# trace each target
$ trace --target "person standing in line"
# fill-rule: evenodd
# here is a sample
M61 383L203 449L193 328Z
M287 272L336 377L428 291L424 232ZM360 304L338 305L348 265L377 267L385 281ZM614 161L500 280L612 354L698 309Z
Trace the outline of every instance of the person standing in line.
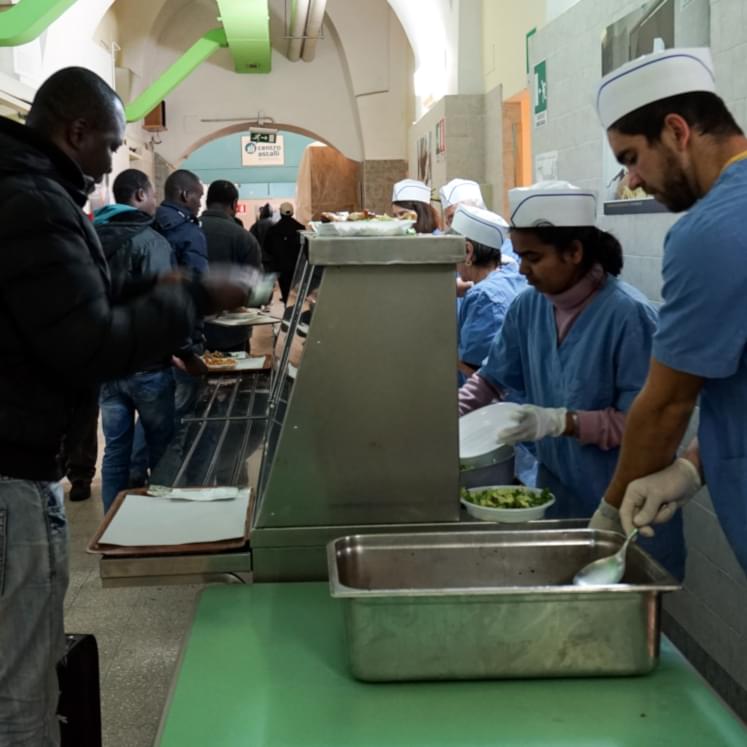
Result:
M740 565L747 573L747 326L745 322L744 295L747 284L747 240L744 217L747 212L747 138L716 91L714 70L708 48L667 50L632 61L605 77L597 88L597 109L616 159L627 168L630 189L641 187L675 212L688 211L667 233L664 246L662 305L647 378L628 415L619 463L591 526L611 521L627 533L637 526L646 537L666 530L665 522L682 519L678 510L707 482L717 515ZM677 451L699 397L700 409L698 437L678 459Z
M112 170L112 155L122 144L125 131L124 107L118 95L96 73L75 66L57 71L38 88L24 125L0 117L0 412L0 718L0 743L3 747L58 746L56 665L64 652L63 602L68 580L67 530L58 459L63 437L69 431L71 410L83 392L92 392L102 381L127 376L151 359L178 346L201 315L236 306L248 292L247 282L214 279L157 281L141 287L141 293L122 304L111 304L109 270L94 227L82 210L95 183Z
M143 429L150 470L154 468L167 448L174 432L174 398L175 386L170 354L161 354L145 362L139 370L130 376L107 382L101 387L100 400L105 447L102 465L102 497L105 513L119 493L129 487L130 465L137 416ZM116 203L102 208L95 213L94 222L111 274L113 299L122 301L142 283L151 283L153 277L168 275L174 268L173 250L168 241L153 228L157 202L154 188L146 174L136 169L128 169L119 174L112 185Z
M260 246L263 247L265 236L270 227L276 223L275 215L272 207L268 202L260 208L257 219L250 229L250 231L257 240ZM264 254L263 261L264 263Z
M239 193L235 185L227 180L216 180L209 186L206 201L206 209L201 216L202 226L207 242L208 260L210 264L227 263L262 270L261 249L255 237L236 220ZM207 349L223 352L247 351L252 328L247 326L230 328L207 324L205 331Z
M172 246L177 267L197 278L208 270L207 242L198 217L205 188L193 172L181 169L170 174L164 185L164 200L156 211L155 227L169 242ZM193 329L175 358L174 378L175 382L175 417L173 447L170 451L170 466L166 468L167 473L173 470L173 460L180 460L187 429L182 419L192 413L198 401L201 383L200 377L208 371L201 357L204 352L204 321L198 318ZM148 455L142 425L137 423L131 461L130 485L143 485L148 481L147 472L148 466L152 461Z
M294 210L293 205L288 202L283 202L279 209L281 217L279 221L268 229L263 245L263 254L266 262L265 269L269 272L277 272L283 302L287 303L289 293L297 261L301 248L301 239L299 232L304 230L305 226L293 218Z

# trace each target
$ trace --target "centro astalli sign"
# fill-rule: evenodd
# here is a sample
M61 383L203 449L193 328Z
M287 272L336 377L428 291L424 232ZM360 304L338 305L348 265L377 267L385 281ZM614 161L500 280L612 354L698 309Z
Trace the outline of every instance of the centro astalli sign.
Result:
M248 136L241 136L242 166L284 166L284 140L282 135L275 135L268 137L263 133L253 133Z

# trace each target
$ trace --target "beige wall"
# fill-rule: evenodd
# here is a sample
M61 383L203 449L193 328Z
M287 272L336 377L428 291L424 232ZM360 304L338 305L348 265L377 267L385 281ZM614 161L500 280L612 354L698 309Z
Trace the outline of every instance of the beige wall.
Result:
M411 128L409 148L409 176L418 178L418 140L431 134L431 175L430 186L437 189L453 178L468 178L480 183L487 206L492 209L502 210L503 157L502 148L502 88L499 86L485 94L445 96ZM435 154L436 124L444 119L446 151L440 155Z
M546 21L546 0L522 0L518 2L503 0L483 0L482 5L483 22L482 27L483 89L487 92L502 83L504 97L510 97L527 86L526 67L525 34L534 27L540 27Z

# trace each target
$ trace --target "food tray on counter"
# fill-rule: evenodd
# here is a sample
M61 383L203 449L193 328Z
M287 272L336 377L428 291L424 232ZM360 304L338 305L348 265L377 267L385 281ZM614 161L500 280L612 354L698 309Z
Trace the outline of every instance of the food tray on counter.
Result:
M85 549L88 553L114 557L162 556L204 553L218 553L245 547L249 539L250 527L250 519L255 498L254 490L250 492L243 529L238 537L206 542L195 542L178 544L156 545L118 545L101 542L102 538L122 507L128 495L144 496L148 495L147 487L127 490L120 492ZM206 488L194 488L195 492Z
M309 224L318 236L342 236L346 237L367 236L399 236L407 234L414 224L414 220L404 220L392 219L386 220L373 219L369 220L321 222L314 221Z
M329 543L327 553L331 595L344 602L348 650L353 676L364 681L380 681L631 675L649 673L657 663L660 632L660 594L680 589L680 585L636 544L629 547L626 574L621 584L599 587L573 587L573 575L588 562L615 553L625 538L615 533L584 529L535 530L530 528L500 531L347 536Z

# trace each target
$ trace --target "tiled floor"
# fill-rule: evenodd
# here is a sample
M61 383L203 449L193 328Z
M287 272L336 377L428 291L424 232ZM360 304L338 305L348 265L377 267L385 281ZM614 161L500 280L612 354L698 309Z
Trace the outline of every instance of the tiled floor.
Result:
M76 503L65 500L70 532L70 583L65 604L65 630L70 633L93 633L96 637L99 649L104 747L152 747L183 641L188 632L197 595L203 586L174 585L163 587L102 588L98 568L98 557L87 553L85 549L101 520L103 513L100 492L100 472L98 468L90 500ZM260 326L253 330L251 350L256 355L271 353L273 344L272 326ZM277 300L271 311L282 316L282 307ZM104 449L103 436L99 433L99 462Z
M70 584L65 604L65 628L68 633L94 633L99 647L104 747L152 747L183 639L188 631L196 598L202 586L179 586L105 589L100 584L97 556L87 554L84 549L102 518L100 487L96 479L91 499L77 503L66 502L70 533Z

